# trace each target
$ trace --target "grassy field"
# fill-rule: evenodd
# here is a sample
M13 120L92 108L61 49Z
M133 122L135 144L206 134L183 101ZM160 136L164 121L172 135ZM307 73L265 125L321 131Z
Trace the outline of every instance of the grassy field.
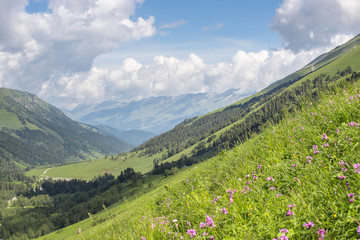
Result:
M264 239L359 239L360 229L360 135L360 83L357 82L328 95L319 103L307 102L303 110L274 126L267 128L263 133L230 151L225 152L205 162L182 171L174 177L168 179L162 186L135 199L108 209L98 216L109 216L103 223L97 223L90 219L69 227L47 236L41 239ZM77 233L80 227L83 233Z
M112 161L112 157L93 159L88 160L83 162L76 163L53 167L52 166L36 168L32 169L25 174L31 176L45 177L58 178L72 179L76 178L79 179L90 180L100 175L107 173L117 176L124 170L127 168L132 168L136 171L144 173L151 171L153 164L153 159L156 158L161 157L161 153L154 155L150 157L146 156L140 157L134 154L128 153L125 159L123 156L115 157ZM45 170L47 170L45 175L43 174Z

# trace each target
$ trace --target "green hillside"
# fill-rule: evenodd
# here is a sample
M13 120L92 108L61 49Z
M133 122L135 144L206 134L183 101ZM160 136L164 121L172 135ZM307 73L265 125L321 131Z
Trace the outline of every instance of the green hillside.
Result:
M360 152L360 73L345 75L332 83L330 88L324 89L314 98L303 97L301 105L291 113L286 113L284 119L277 124L268 124L261 134L252 136L248 141L205 162L193 166L170 178L159 187L135 199L117 204L86 220L43 237L40 239L288 239L358 239L360 232L360 164L358 156ZM146 185L139 187L145 189Z
M77 161L107 154L112 154L129 150L131 145L110 136L106 136L97 129L93 127L75 122L68 118L60 111L54 107L44 102L34 95L28 93L2 88L0 88L0 166L6 168L23 167L50 164L58 164L73 161Z

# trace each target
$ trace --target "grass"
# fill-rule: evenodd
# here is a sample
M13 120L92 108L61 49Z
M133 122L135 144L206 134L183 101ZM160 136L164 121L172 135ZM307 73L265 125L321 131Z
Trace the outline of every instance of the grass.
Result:
M96 226L88 227L88 220L49 236L45 239L145 239L191 239L191 233L197 232L193 239L210 239L212 235L216 239L275 239L285 235L291 239L322 239L322 234L327 239L357 239L360 220L360 171L359 163L360 143L359 121L360 117L360 86L359 82L328 96L319 103L308 102L302 111L276 125L268 127L263 133L230 151L224 152L205 162L182 171L174 177L169 179L160 187L127 203L111 208L112 217ZM83 228L82 234L76 234L78 228Z
M45 177L45 176L53 178L78 179L90 180L100 175L107 173L117 176L124 170L127 168L132 168L136 171L144 173L151 171L153 164L153 159L161 157L161 153L151 156L152 157L147 156L139 157L130 153L128 153L125 158L120 156L112 160L111 157L104 158L92 159L86 161L59 166L55 166L41 167L32 169L25 174L29 176ZM44 176L44 171L49 169Z

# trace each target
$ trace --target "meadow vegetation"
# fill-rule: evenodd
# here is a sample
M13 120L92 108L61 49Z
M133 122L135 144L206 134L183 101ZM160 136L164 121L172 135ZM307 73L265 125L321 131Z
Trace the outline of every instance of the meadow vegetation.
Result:
M65 239L67 235L69 239L289 239L358 239L360 232L360 161L359 157L360 143L359 121L360 117L360 81L351 82L345 77L321 95L320 102L307 98L301 108L277 124L267 123L261 134L254 136L246 142L207 161L184 170L160 187L133 201L129 202L120 214L112 216L102 223L89 228L84 227L81 234L75 232L73 227L44 237L43 239ZM82 221L75 226L81 229Z

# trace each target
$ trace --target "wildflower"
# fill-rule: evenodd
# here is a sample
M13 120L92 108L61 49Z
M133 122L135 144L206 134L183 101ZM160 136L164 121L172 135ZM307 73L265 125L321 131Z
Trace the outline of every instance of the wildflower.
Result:
M211 202L214 204L219 200L215 197Z
M191 226L191 222L189 220L187 223L188 226Z
M200 228L206 227L206 224L204 222L200 222Z
M341 170L341 171L346 172L347 172L347 168L342 167Z
M267 180L268 181L275 181L272 177L268 177Z
M360 224L359 227L358 226L357 231L358 235L360 235Z
M313 145L313 150L317 150L318 148L318 146L317 145Z
M338 128L337 130L336 128L336 132L338 135L340 130Z
M224 207L225 208L221 209L221 211L223 214L227 214L228 212L228 210Z
M291 205L286 206L291 209L295 207L296 205L295 204L291 204Z
M177 219L173 219L175 220L173 220L171 221L175 223L179 221Z
M347 176L338 176L338 178L342 180L347 178L345 177Z
M348 200L350 201L348 202L353 203L354 201L354 199L352 198Z
M146 240L146 237L142 236L144 237L141 237L141 240Z
M312 222L307 222L309 223L304 223L303 226L307 228L309 228L314 227L314 223Z
M285 229L281 229L278 231L284 234L289 233L289 230Z
M307 156L306 159L312 160L313 159L312 156Z
M276 194L277 198L278 197L282 196L282 194Z
M344 166L345 165L349 165L342 160L339 162L339 165Z
M352 127L354 127L355 126L355 122L350 122L348 125Z
M277 187L271 187L268 189L273 190L277 189L275 188Z
M257 169L261 169L262 165L258 165L257 168Z
M289 208L285 215L288 216L295 215L295 214L293 211L292 213L290 209Z
M327 135L325 134L327 133L324 133L322 139L323 140L328 139Z
M205 232L201 235L203 236L207 236L209 234Z
M297 166L297 164L293 164L292 167L293 168Z
M233 203L234 202L233 197L234 196L230 196L230 201L229 199L230 203Z
M330 144L326 143L322 145L325 147L328 147L329 145Z
M214 240L215 239L213 235L210 237L210 240Z
M190 238L194 238L192 237L196 236L196 230L194 229L189 229L188 228L187 233L190 237Z
M320 227L318 233L317 231L318 236L319 234L320 236L319 240L323 240L325 237L325 229L320 229Z
M304 130L304 127L301 127L301 130Z
M206 220L207 225L210 226L211 226L211 228L215 227L216 226L213 220L210 216L207 215Z
M356 164L354 164L354 168L356 169L360 168L360 164L358 163Z

